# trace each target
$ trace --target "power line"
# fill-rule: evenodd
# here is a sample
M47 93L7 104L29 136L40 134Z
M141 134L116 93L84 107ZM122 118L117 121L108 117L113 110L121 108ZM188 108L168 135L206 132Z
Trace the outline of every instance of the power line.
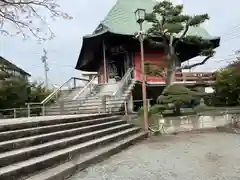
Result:
M232 27L226 30L227 31L222 34L223 35L229 34L229 31L231 33L232 32L236 32L234 31L240 30L240 24L237 25Z
M240 34L240 29L238 32L230 33L227 35L222 35L221 37L226 39L229 38L237 36Z
M238 30L237 30L233 32L227 34L223 34L222 37L227 38L239 35L240 33L239 34L240 30L240 29Z
M224 42L229 41L240 38L240 24L238 24L226 30L225 33L221 34L223 35L221 36L224 41Z
M240 34L238 34L235 36L229 37L225 39L223 37L224 42L229 42L227 41L235 40L240 38Z

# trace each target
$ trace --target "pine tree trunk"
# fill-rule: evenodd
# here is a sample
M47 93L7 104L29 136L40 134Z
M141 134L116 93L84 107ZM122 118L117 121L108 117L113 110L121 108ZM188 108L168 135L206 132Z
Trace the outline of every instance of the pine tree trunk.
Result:
M167 77L167 85L169 85L173 84L173 83L175 79L175 71L173 70L168 70Z
M176 115L180 115L181 113L181 106L178 104L176 104L175 107L175 113Z
M168 59L168 63L167 78L167 85L171 85L174 81L175 80L176 64L176 59L177 61L174 48L172 45L172 44L171 42L169 46Z

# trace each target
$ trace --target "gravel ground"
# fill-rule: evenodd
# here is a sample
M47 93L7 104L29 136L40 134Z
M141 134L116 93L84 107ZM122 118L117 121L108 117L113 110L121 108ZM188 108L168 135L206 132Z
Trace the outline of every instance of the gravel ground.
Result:
M240 135L221 133L205 133L203 134L180 134L175 136L155 137L133 146L130 148L114 156L103 162L93 166L83 171L77 173L68 180L240 180Z

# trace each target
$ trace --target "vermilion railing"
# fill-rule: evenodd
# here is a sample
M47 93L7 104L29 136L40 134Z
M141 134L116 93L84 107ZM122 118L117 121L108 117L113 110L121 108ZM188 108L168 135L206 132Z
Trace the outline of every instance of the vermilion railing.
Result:
M208 72L177 72L175 77L175 81L179 82L180 80L180 82L197 81L201 80L204 81L215 81L216 79L216 77L214 73Z
M214 73L210 72L177 72L175 75L175 81L178 82L189 82L204 81L211 81L211 82L216 80L216 77ZM146 78L148 82L165 82L165 77L155 76L147 76ZM141 70L135 68L134 71L134 79L137 80L142 81Z

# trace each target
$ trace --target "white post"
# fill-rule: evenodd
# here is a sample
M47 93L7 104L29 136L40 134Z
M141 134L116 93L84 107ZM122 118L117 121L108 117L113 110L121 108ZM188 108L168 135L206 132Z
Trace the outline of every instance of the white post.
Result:
M16 118L16 109L15 108L13 109L14 113L14 118Z
M127 110L128 110L127 106L127 102L125 100L124 105L125 113L126 117L128 115Z
M45 106L46 105L42 104L42 116L45 116Z
M28 104L27 107L27 112L29 118L31 115L30 104Z
M131 92L128 102L128 111L132 113L133 111L133 96Z

